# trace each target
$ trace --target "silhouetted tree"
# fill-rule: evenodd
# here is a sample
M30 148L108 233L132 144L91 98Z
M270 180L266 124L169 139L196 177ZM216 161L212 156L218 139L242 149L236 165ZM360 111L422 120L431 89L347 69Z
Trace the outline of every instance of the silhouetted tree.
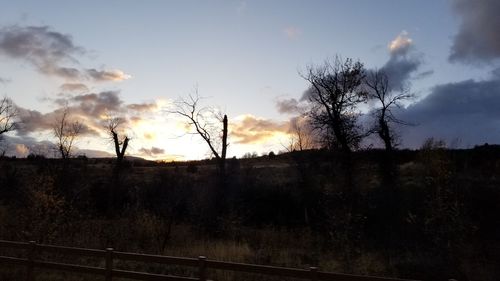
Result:
M130 141L129 137L123 130L124 119L118 117L108 116L106 125L106 129L110 140L113 144L116 156L116 161L114 166L110 184L108 190L108 195L107 214L110 219L116 211L120 210L119 208L123 206L126 192L123 188L122 181L122 170L124 162L124 157Z
M75 141L79 135L83 127L82 123L78 121L70 121L68 108L66 107L63 111L61 116L55 120L55 122L53 125L53 134L56 139L57 143L57 147L59 151L61 158L66 159L71 156L71 151L73 147Z
M289 152L296 151L301 151L316 148L316 140L309 123L308 117L304 116L298 116L290 120L289 137L288 143L285 145L285 149Z
M227 115L216 114L212 109L205 107L200 107L199 102L201 101L197 91L194 95L189 95L187 99L178 100L176 113L186 118L188 121L189 126L193 127L195 131L205 142L208 146L212 154L216 160L220 175L225 175L225 170L226 156L228 144L227 142L228 132L228 122ZM222 129L218 129L218 125L214 124L213 120L217 120L222 123Z
M124 120L122 118L114 117L110 117L107 124L107 128L110 138L113 142L117 159L116 163L118 168L122 164L126 150L128 146L130 139L125 133L121 137L119 134L119 128L123 123Z
M0 100L0 138L2 134L6 133L15 129L15 119L18 113L18 112L15 106L10 98L4 97Z
M228 192L227 187L226 162L228 127L228 119L226 115L221 115L212 109L205 107L200 107L200 98L196 90L195 95L189 95L188 99L180 100L177 105L176 113L186 118L189 124L194 130L205 142L208 146L212 154L215 158L217 165L216 189L209 193L211 203L209 208L204 212L206 227L209 232L215 233L219 230L220 226L218 219L221 215L226 213Z
M364 68L362 63L358 61L354 61L350 58L343 60L337 55L333 61L327 59L321 66L309 66L306 73L300 75L311 84L307 92L307 97L311 106L309 113L312 122L315 128L321 130L324 137L329 138L328 142L332 144L344 152L348 152L357 147L363 136L357 124L358 113L357 106L362 103L367 101L367 94L362 87L365 76Z
M408 125L408 124L394 116L393 109L401 106L400 102L410 99L414 96L409 92L407 87L399 90L391 89L389 78L386 73L380 70L375 70L368 74L365 82L368 87L369 97L377 102L379 106L374 112L376 118L376 122L373 129L383 142L387 151L392 151L397 144L397 135L390 123L403 124Z

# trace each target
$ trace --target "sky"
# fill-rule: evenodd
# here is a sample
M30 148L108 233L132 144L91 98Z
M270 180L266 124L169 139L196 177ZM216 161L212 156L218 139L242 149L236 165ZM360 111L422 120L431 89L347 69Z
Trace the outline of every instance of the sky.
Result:
M228 115L230 127L228 155L239 157L248 152L261 154L283 150L289 141L290 122L297 114L295 109L307 102L302 98L309 85L299 75L310 65L317 65L338 55L359 60L369 69L383 69L390 74L395 85L409 85L416 97L397 110L398 117L415 126L397 128L401 136L401 147L417 148L429 137L444 140L451 145L467 148L481 143L500 143L500 16L500 2L495 0L412 0L250 1L126 1L1 1L0 13L0 95L10 97L19 108L20 127L6 136L1 145L7 154L22 157L32 153L45 153L54 140L51 128L64 108L86 127L76 144L76 152L90 157L112 155L113 148L105 129L106 117L123 117L122 133L131 136L128 154L149 159L164 160L200 159L210 156L208 147L175 111L179 100L197 92L200 97L200 107L210 107ZM361 110L368 113L374 105L368 103Z

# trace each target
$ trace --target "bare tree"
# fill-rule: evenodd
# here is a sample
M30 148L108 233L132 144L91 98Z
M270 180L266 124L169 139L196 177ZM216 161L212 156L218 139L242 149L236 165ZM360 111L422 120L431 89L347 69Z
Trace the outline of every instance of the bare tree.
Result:
M72 121L71 122L67 106L63 111L61 116L55 120L53 127L53 134L56 139L57 143L57 147L59 151L61 158L67 159L71 156L71 152L75 141L80 134L83 127L83 124L78 121Z
M227 141L228 135L228 117L219 113L210 108L200 106L200 99L197 90L194 95L189 95L187 99L183 99L177 102L177 108L175 113L187 119L189 126L194 129L194 134L198 134L208 146L217 163L217 183L215 191L210 193L208 199L211 203L204 213L207 217L205 226L210 231L216 231L220 226L217 217L225 213L227 206L227 188L226 165L226 154L228 145Z
M389 78L386 73L380 70L374 70L368 74L365 82L369 90L369 98L374 100L380 105L374 112L376 120L375 124L372 130L377 134L383 142L387 151L392 151L397 144L397 134L392 127L391 123L407 125L409 124L395 117L392 110L401 106L402 101L413 98L413 94L409 93L408 87L397 90L391 89Z
M125 154L129 144L130 139L128 135L123 132L122 128L125 120L123 118L108 116L106 126L109 137L114 146L117 159L114 167L108 191L108 196L107 215L111 218L116 210L123 202L123 196L125 192L121 181L121 170Z
M121 118L115 117L110 117L107 124L107 128L110 138L114 145L115 151L117 158L117 166L119 167L123 161L130 139L127 134L119 135L120 127L123 123L125 121Z
M16 125L15 120L16 116L17 118L18 113L17 109L10 98L4 97L0 100L0 136L3 134L8 132L14 130Z
M288 152L297 151L301 151L316 148L316 140L310 127L307 116L298 116L290 119L289 137L288 144L284 147Z
M216 114L212 109L205 107L200 107L200 99L197 90L194 95L189 95L187 99L183 99L177 102L177 110L174 112L184 117L188 120L188 123L205 142L208 146L212 154L216 159L219 171L223 176L225 173L225 166L227 149L228 145L227 141L228 133L228 122L227 115ZM222 123L221 129L218 125L214 124L214 119Z
M322 66L309 66L306 73L300 75L311 84L307 93L307 97L311 105L311 109L309 115L315 127L323 132L322 135L333 139L327 141L344 152L349 152L358 145L363 136L357 124L358 113L357 108L360 104L367 101L367 93L363 89L363 81L365 77L365 71L362 63L348 58L343 60L337 55L334 60L326 60Z

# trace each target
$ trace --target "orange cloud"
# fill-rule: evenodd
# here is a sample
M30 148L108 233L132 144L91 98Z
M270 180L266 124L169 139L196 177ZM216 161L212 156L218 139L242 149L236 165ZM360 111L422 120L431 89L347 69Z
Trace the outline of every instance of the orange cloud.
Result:
M394 54L398 53L402 53L402 54L406 53L411 46L413 42L413 41L409 36L408 32L404 31L402 31L394 40L390 42L388 46L390 53Z
M262 143L268 141L274 137L281 134L288 134L289 128L289 122L280 122L272 120L260 118L250 115L245 115L241 118L237 118L237 120L231 124L230 128L230 134L232 138L236 139L236 143L243 144Z

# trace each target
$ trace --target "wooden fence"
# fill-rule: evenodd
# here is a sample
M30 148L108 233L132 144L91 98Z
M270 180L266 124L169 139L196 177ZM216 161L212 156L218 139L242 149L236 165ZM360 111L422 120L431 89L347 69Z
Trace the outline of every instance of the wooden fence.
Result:
M114 278L123 278L150 281L184 281L197 280L204 281L209 279L207 270L211 269L250 273L272 276L295 278L311 280L342 281L410 281L400 279L343 274L320 271L317 267L311 267L307 270L303 269L289 268L219 261L210 260L203 256L196 258L191 258L141 254L122 252L109 248L104 250L67 247L39 244L34 241L27 242L17 242L0 240L0 249L5 248L24 250L26 258L6 256L0 255L0 264L6 264L17 265L26 267L26 281L35 281L35 268L98 275L104 277L106 281L110 281ZM123 270L114 268L114 261L131 261L192 267L198 270L197 277L184 277ZM38 259L42 253L51 253L77 256L82 257L91 257L104 259L104 267L98 267L54 262Z

